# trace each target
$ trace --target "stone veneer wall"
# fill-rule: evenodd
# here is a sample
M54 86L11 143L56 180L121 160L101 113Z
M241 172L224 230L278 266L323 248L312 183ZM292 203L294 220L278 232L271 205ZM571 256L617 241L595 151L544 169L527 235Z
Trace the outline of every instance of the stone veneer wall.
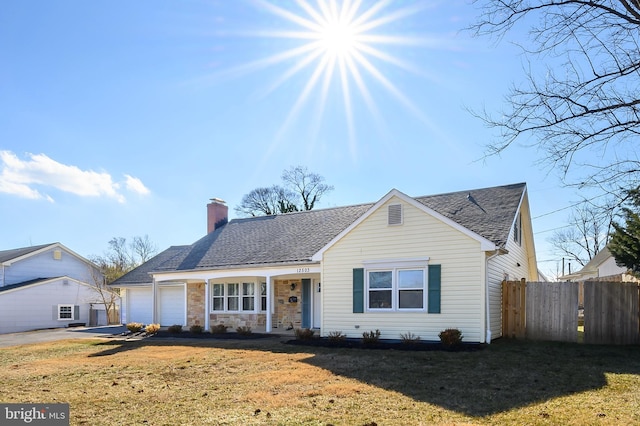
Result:
M302 316L301 310L302 306L302 288L300 279L294 279L290 280L275 280L274 290L275 308L273 323L273 328L286 329L291 327L296 328L301 328ZM297 302L289 302L289 298L293 296L297 297ZM295 289L291 291L291 284L295 284Z
M301 279L294 279L292 280L275 280L274 287L274 301L275 305L274 314L272 318L272 328L277 329L300 328L302 320L301 307ZM225 324L232 330L239 327L264 328L266 325L266 315L263 313L210 313L210 325ZM289 298L293 296L297 297L297 302L289 302ZM295 284L295 289L291 291L291 284ZM205 309L203 304L201 312Z
M205 285L204 281L199 283L187 283L187 322L186 326L189 327L193 325L198 325L205 326Z

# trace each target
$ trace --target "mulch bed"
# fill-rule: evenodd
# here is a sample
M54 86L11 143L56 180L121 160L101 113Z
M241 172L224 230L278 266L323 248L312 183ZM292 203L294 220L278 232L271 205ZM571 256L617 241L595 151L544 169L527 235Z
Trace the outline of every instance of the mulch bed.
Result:
M259 339L279 336L272 334L257 333L245 334L240 334L236 332L218 333L214 334L209 332L195 333L188 331L183 331L179 333L172 333L166 330L161 330L149 337L164 338L180 338L203 339L229 339L246 340Z
M373 343L365 343L360 339L331 340L327 338L316 338L308 339L293 339L282 342L289 345L300 346L335 348L374 349L390 349L406 351L435 351L468 352L482 350L486 345L474 343L463 343L459 345L451 347L447 347L438 342L427 342L405 343L397 341L380 341ZM244 334L240 334L236 332L218 333L214 334L209 332L197 333L192 333L189 331L183 331L179 333L172 333L166 330L161 330L149 337L158 338L179 338L202 339L237 340L248 340L270 338L277 338L282 337L277 334L258 333Z
M395 341L380 341L373 343L365 343L360 339L330 340L326 338L315 338L303 340L301 339L288 340L286 344L304 346L336 348L376 349L390 349L406 351L440 351L463 352L476 351L481 349L485 346L480 344L464 343L451 347L446 347L438 342L426 342L406 343Z

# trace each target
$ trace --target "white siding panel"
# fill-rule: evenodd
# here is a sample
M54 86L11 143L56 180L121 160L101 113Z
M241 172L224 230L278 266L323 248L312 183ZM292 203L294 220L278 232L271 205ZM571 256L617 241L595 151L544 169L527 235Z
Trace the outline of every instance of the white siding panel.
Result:
M323 262L323 321L322 336L334 331L340 331L350 337L362 337L363 332L379 329L384 339L399 339L401 334L410 332L428 341L437 341L439 332L447 328L459 328L463 333L465 341L483 341L484 303L482 290L484 253L479 249L481 244L409 204L403 204L404 219L402 225L387 226L387 205L403 202L394 197L325 252ZM441 314L393 312L378 312L352 313L352 272L354 268L362 268L364 261L429 257L429 264L442 264L441 289Z
M39 278L52 278L66 276L73 278L79 281L91 284L93 280L90 268L90 264L82 261L73 255L62 249L62 257L58 260L54 259L54 250L61 250L57 248L51 248L51 249L16 262L4 268L5 285L15 284Z
M17 332L36 329L65 327L70 323L89 323L89 315L90 303L98 303L99 299L97 294L90 286L78 283L73 280L60 278L40 285L26 286L24 288L0 293L0 333ZM72 320L57 320L57 308L59 304L79 305L79 317Z
M175 324L182 325L186 325L186 314L185 310L186 306L185 295L185 288L184 284L179 286L162 286L158 287L159 312L158 313L160 326L170 326Z

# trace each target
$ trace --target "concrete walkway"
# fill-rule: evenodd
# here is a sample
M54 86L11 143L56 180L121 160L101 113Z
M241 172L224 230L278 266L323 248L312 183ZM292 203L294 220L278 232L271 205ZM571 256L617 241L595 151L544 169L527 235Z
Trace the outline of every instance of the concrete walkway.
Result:
M64 328L40 330L22 332L5 334L0 334L0 348L19 345L47 342L59 340L83 338L110 337L119 335L127 330L125 326L117 325L113 326L87 327Z

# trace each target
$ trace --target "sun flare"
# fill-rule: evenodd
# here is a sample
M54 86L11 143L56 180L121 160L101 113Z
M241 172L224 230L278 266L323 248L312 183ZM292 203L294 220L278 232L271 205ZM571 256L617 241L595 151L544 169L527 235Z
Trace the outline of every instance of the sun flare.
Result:
M318 129L324 113L331 86L336 84L340 87L351 155L356 157L356 133L353 109L354 93L358 93L369 111L374 116L374 122L379 124L385 122L377 108L374 95L368 86L373 81L398 102L423 121L428 121L406 96L399 90L380 67L390 65L415 74L421 73L414 66L389 53L383 46L393 45L398 52L398 46L427 44L425 40L415 37L381 33L385 26L413 15L426 6L424 2L406 4L400 8L391 0L370 1L356 0L317 0L314 4L307 0L296 0L294 7L284 7L265 0L253 0L260 8L287 21L290 25L279 25L284 29L260 31L254 35L262 37L279 38L301 42L296 46L240 67L234 71L248 72L280 64L288 64L288 68L264 91L263 97L282 86L304 70L310 70L310 74L282 125L276 139L280 138L296 118L304 106L312 100L319 103L318 114L314 115L312 128Z

